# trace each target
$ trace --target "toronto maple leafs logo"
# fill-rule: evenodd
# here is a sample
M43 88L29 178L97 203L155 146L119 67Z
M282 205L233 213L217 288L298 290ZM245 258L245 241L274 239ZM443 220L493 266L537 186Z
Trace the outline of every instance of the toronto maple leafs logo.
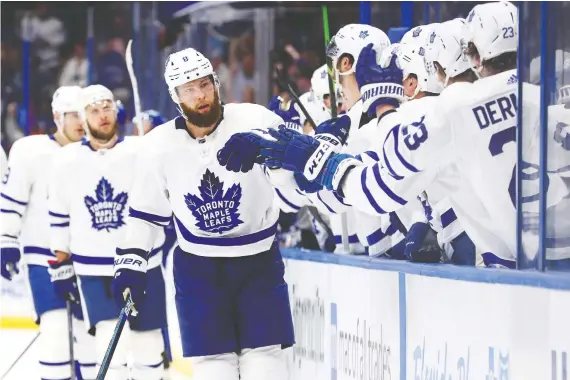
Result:
M84 201L87 208L91 215L93 228L99 230L107 229L108 233L110 229L117 229L125 224L123 220L123 212L126 207L128 196L126 192L122 192L113 197L114 189L104 177L99 182L95 191L95 199L90 196L85 196Z
M223 184L215 174L207 169L203 176L199 188L201 198L192 194L188 194L184 196L186 204L197 221L196 226L202 230L210 233L215 232L222 233L233 229L244 222L239 219L238 207L239 207L242 194L242 190L240 184L234 184L224 193Z
M364 30L360 32L359 37L359 38L364 39L368 37L369 36L369 32L366 30Z
M413 30L412 35L414 38L419 37L420 33L421 33L422 29L421 27L418 27Z

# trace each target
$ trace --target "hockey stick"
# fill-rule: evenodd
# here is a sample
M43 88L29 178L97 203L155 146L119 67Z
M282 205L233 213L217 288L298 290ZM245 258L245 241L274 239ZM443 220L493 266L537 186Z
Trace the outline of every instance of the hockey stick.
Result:
M138 83L134 71L133 61L132 54L132 44L133 40L131 38L127 45L125 56L126 63L128 72L131 82L133 94L135 110L135 120L137 120L137 127L139 136L144 136L144 129L142 121L141 113L141 106L139 94L138 89Z
M311 125L314 130L318 127L302 103L299 97L294 90L291 84L288 80L281 80L281 73L277 67L275 69L277 76L276 80L281 87L286 88L287 93L291 96L292 99L296 101L300 108L302 112Z
M28 345L24 350L13 363L8 369L2 376L0 379L0 380L4 380L9 373L15 366L18 362L24 355L32 345L37 339L39 337L40 333L41 332L37 332L37 333L30 343Z
M333 118L337 116L337 111L336 96L333 79L332 77L333 73L332 59L327 55L326 58L330 96L331 108L331 114ZM348 233L347 218L346 213L340 213L341 219L341 226L342 234L341 238L343 247L346 253L350 253L350 248L349 244ZM327 5L322 5L322 13L324 32L325 46L325 50L328 46L330 38L328 16L328 9Z
M99 371L97 375L96 380L104 380L105 376L107 372L115 350L119 341L122 331L127 320L129 316L134 309L134 304L132 300L130 294L127 298L125 306L122 309L117 322L114 332L112 336L107 350L101 364Z
M72 319L71 300L67 299L66 302L66 306L68 326L69 353L70 357L71 375L71 380L75 380L77 379L75 371L74 347L74 339Z

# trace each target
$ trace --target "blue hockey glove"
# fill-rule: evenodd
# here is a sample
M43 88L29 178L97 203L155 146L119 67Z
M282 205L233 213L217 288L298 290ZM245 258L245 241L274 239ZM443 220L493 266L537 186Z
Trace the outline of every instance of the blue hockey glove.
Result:
M434 232L427 223L418 222L413 224L406 235L406 245L404 253L408 259L414 262L433 263L437 263L441 262L442 254L443 252L437 242L437 238Z
M560 122L556 124L556 129L554 133L554 140L558 143L559 143L562 148L566 150L570 150L570 127L567 123Z
M130 293L136 311L137 306L141 304L144 298L146 286L146 274L148 262L146 258L148 254L144 251L139 249L123 249L117 248L114 263L114 277L111 284L112 292L117 303L121 308L125 306L125 301ZM137 316L135 311L132 316Z
M294 174L294 178L297 184L298 188L302 191L306 193L314 193L323 189L323 187L320 183L308 181L303 175L302 173L295 172Z
M462 231L462 233L452 240L451 244L454 250L453 254L451 258L451 262L456 265L460 265L475 266L475 258L476 256L475 247L473 243L466 233Z
M77 282L77 278L75 274L72 260L68 259L58 263L56 260L52 260L48 261L49 265L48 271L50 275L55 291L59 298L65 301L69 300L73 303L80 303L80 297Z
M300 116L295 106L297 104L294 100L289 103L287 109L285 110L282 109L283 99L279 96L275 96L271 101L269 105L269 110L281 117L284 121L287 128L292 129L298 131L302 131L302 128L300 120Z
M261 149L261 140L263 140L260 134L265 133L265 131L257 131L255 132L247 132L237 133L231 136L224 146L218 151L217 156L218 162L228 170L234 172L241 172L245 173L251 170L255 163L261 163L258 159L259 153Z
M397 58L394 54L391 59L389 64L386 68L382 68L376 61L376 52L373 47L373 44L368 44L361 52L358 59L355 71L356 80L359 87L363 102L363 109L370 116L376 116L376 107L382 105L390 105L397 107L405 100L403 86L403 73L396 63Z
M340 145L344 145L348 137L349 132L351 124L350 116L346 115L337 118L333 118L326 121L320 124L315 131L315 135L328 135L333 137L337 139L340 143Z
M340 144L336 138L332 138L326 134L313 137L307 136L280 126L278 130L270 129L269 134L278 141L266 141L260 154L266 163L294 172L302 173L306 180L316 182L331 190L336 190L346 170L350 167L362 163L352 156L344 154L337 154L333 152Z
M2 277L8 280L11 280L13 275L19 273L18 264L21 257L19 246L17 239L13 237L2 235L0 242L0 273Z

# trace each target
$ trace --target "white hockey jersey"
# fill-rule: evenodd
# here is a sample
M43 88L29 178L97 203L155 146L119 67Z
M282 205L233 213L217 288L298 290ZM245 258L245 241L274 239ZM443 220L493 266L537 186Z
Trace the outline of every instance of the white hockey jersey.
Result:
M316 99L314 98L313 93L309 91L300 96L299 98L302 103L317 126L323 122L331 118L330 112L327 112L322 105L317 103ZM299 109L298 110L300 117L301 125L305 125L306 117L303 112Z
M3 185L1 197L1 234L18 238L23 259L27 264L48 266L48 261L56 258L50 250L49 239L49 223L47 199L52 158L57 151L61 150L61 146L56 142L52 135L35 135L21 138L14 143L10 152L9 164L4 174Z
M439 169L452 162L456 163L461 175L475 193L479 202L463 202L453 206L468 235L482 252L489 252L508 260L514 260L516 253L515 241L516 217L514 204L516 149L517 82L516 71L513 70L479 80L473 84L459 83L450 85L442 92L434 109L410 123L401 124L390 114L381 119L381 123L392 124L393 128L383 144L384 168L380 168L380 180L366 182L366 186L361 186L361 177L372 176L376 167L356 167L346 177L342 188L348 201L370 211L369 197L373 197L383 213L399 207L399 199L406 199L432 183ZM525 108L523 146L523 152L531 152L524 156L532 161L538 123L537 98L533 96L534 88L526 89L523 100ZM550 186L548 204L556 204L565 194L565 190L559 186ZM537 201L523 204L526 209L537 208ZM412 177L411 181L402 179Z
M203 138L194 138L189 133L184 119L179 117L153 130L142 138L142 147L135 173L135 182L131 198L127 237L119 246L123 249L142 249L148 251L157 226L164 226L173 215L179 244L183 251L202 256L215 257L236 257L252 255L268 250L274 242L279 211L272 184L259 164L247 173L233 173L218 163L217 154L233 134L258 129L276 128L284 121L262 106L246 103L224 105L222 118L213 132Z
M101 276L112 276L115 251L119 243L124 240L127 228L126 221L132 197L135 164L141 141L141 137L126 137L109 149L94 150L88 140L70 144L61 149L54 155L52 173L49 186L50 246L52 252L58 250L71 254L76 273L80 275ZM161 264L160 246L164 239L164 232L161 228L154 236L148 251L157 246L151 253L148 268L153 268Z

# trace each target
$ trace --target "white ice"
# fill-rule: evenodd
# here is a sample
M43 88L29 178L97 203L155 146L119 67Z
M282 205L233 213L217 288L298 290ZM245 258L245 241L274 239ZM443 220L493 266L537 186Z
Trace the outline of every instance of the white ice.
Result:
M5 380L40 380L37 348L37 341L33 343L12 369L8 373L6 377L4 377L9 368L22 353L37 334L37 330L23 329L0 329L0 379ZM173 368L170 367L167 379L174 380L190 379Z

